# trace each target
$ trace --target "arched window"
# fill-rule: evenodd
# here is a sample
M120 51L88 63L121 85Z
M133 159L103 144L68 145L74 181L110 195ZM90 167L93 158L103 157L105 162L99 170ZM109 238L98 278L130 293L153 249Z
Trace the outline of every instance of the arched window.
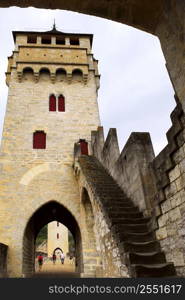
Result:
M65 99L63 95L60 95L58 98L58 111L60 112L64 112L65 110Z
M39 72L39 80L42 81L49 81L50 79L50 70L46 68L41 68Z
M27 81L25 80L33 81L34 79L34 72L32 68L28 67L27 67L23 69L23 80L24 80Z
M33 149L45 149L46 147L46 133L43 131L37 131L33 133Z
M79 69L74 69L72 73L72 79L76 81L82 81L83 77L83 72Z
M66 78L67 74L65 69L60 68L60 70L59 68L56 72L56 81L64 81Z
M56 111L56 99L55 95L50 95L49 100L49 111Z

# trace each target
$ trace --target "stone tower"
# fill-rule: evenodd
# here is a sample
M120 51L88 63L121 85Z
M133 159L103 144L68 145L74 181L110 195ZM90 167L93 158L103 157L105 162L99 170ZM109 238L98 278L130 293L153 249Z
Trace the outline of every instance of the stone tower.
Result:
M8 246L8 276L26 276L32 273L34 268L34 241L39 231L43 226L52 221L58 221L69 227L70 231L76 232L74 228L77 221L80 229L81 212L80 207L80 192L73 174L73 154L74 144L80 140L85 151L91 151L90 146L87 150L87 144L90 140L91 131L96 129L100 124L97 100L97 91L99 87L99 78L97 66L97 61L93 57L91 51L93 36L89 34L64 33L56 30L55 25L51 31L39 32L13 31L13 36L15 44L15 49L9 59L6 81L9 88L7 107L4 125L0 159L0 241ZM80 247L88 247L82 242Z
M61 249L62 251L65 255L69 252L68 233L68 229L62 224L58 222L54 221L48 224L48 230L47 249L48 257L52 257L53 254L56 249ZM61 251L58 252L61 254Z

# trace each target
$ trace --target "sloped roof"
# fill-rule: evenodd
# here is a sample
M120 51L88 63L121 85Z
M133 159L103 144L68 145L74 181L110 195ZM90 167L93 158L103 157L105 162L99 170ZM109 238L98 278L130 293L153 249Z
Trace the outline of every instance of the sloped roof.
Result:
M16 39L16 35L26 35L33 35L31 34L38 35L56 35L65 36L84 37L82 36L91 38L90 39L91 45L92 47L93 38L93 34L81 33L65 33L61 31L57 30L55 24L54 24L52 29L49 31L42 32L38 31L14 31L12 32L14 40L14 43Z

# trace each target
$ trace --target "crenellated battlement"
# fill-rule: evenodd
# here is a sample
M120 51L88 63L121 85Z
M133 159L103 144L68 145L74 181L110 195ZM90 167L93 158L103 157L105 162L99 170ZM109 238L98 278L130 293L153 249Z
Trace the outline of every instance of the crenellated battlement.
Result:
M92 153L103 165L117 182L120 186L141 210L146 212L146 214L150 214L152 209L152 202L155 191L155 185L152 172L150 165L154 158L154 153L152 144L150 134L145 132L133 132L130 136L121 153L120 152L118 142L117 133L115 128L110 129L105 141L104 136L103 127L98 127L97 131L93 131L91 135L91 141Z

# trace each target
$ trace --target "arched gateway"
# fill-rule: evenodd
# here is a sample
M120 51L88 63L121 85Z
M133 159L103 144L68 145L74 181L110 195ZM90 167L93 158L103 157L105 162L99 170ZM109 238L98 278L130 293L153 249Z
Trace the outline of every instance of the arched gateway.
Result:
M30 276L34 273L35 251L35 242L37 235L43 226L47 224L52 221L57 221L61 223L67 227L71 232L74 238L75 242L76 272L79 273L83 273L83 261L82 244L82 240L79 226L76 220L72 214L62 205L55 201L52 201L45 204L38 209L32 216L28 222L24 232L23 243L23 273L25 277ZM58 249L61 248L56 248L54 252Z
M0 241L8 246L8 276L20 277L22 273L22 260L24 274L29 275L33 270L33 255L29 256L29 251L33 252L34 240L41 224L36 214L42 214L48 199L62 199L61 192L72 173L73 157L73 143L80 139L90 141L90 132L95 130L99 124L99 118L96 98L99 85L99 78L96 61L91 53L92 35L83 34L79 35L61 33L54 28L49 32L14 32L14 38L16 45L16 50L9 59L6 83L10 85L7 114L5 119L1 151L2 155L0 202L1 209L0 220L1 229L0 236ZM184 42L183 38L185 31L184 22L185 2L176 0L157 0L152 2L147 0L99 1L88 1L84 0L72 1L29 1L20 4L25 6L33 5L38 7L67 9L96 15L124 23L149 32L159 37L169 73L176 93L177 106L172 115L173 124L167 135L169 144L153 162L157 185L156 197L153 199L158 221L157 239L161 241L162 250L168 252L171 248L175 248L167 257L168 261L172 259L176 262L176 269L180 275L184 274L184 249L176 249L173 245L182 244L183 236L179 235L182 227L174 229L173 222L177 220L177 224L184 219L184 187L182 179L184 175L184 130L185 93ZM157 264L165 261L164 253L157 252L153 253L154 245L159 249L158 245L155 240L150 240L147 250L142 248L145 241L138 243L138 234L147 228L141 223L137 228L137 234L131 233L137 227L133 224L124 224L122 218L125 213L125 204L128 213L134 209L112 180L112 186L106 200L107 186L102 187L101 176L97 177L97 170L101 170L100 175L105 176L110 184L110 179L96 160L92 162L90 158L81 161L81 170L78 170L79 164L77 164L75 172L77 180L84 180L84 171L87 185L90 177L91 203L97 209L95 225L101 241L99 246L95 238L96 250L102 253L100 262L103 266L105 276L111 276L115 270L115 276L157 276L174 275L173 265L163 263L159 273L155 273L156 268L150 268L150 263L156 260ZM85 199L86 212L90 212L89 217L85 219L81 213L80 197L73 193L74 182L70 180L70 187L64 201L72 208L78 210L78 221L82 219L82 223L90 226L88 233L92 234L92 228L94 224L91 219L92 209ZM109 169L108 153L111 148L107 151L108 141L105 146L99 131L93 137L94 154ZM60 115L55 111L48 111L48 99L51 94L60 95L65 95L65 110ZM96 261L89 256L88 235L84 240L84 235L87 230L86 226L81 232L83 252L87 255L82 264L95 275L94 268L90 263ZM46 148L33 149L33 132L46 132ZM42 178L31 189L27 188L28 183L34 181L35 171L39 173L43 167L48 170L53 181ZM57 164L61 164L60 168L61 172L64 166L68 166L68 172L57 178L52 176ZM74 69L80 69L83 75L80 81L74 80L72 75ZM21 1L1 1L1 6L19 5ZM66 71L65 79L55 75L59 66ZM135 207L135 212L140 222L144 222L142 215ZM25 68L30 68L34 71L25 78L24 73ZM120 205L119 212L116 203L114 189L118 192L117 201ZM45 76L40 72L41 68L48 71L49 75ZM76 50L80 59L78 64L72 59L76 57ZM172 247L166 241L171 234ZM145 239L151 239L151 235L146 232ZM92 174L95 169L92 164L97 165L97 169L92 178ZM169 190L176 194L172 200ZM142 249L146 255L137 254ZM115 152L110 157L115 161ZM118 179L125 179L123 173ZM121 215L120 221L114 218ZM109 213L105 208L110 205ZM165 209L170 208L169 215ZM120 252L117 246L121 243ZM52 195L51 190L55 193L56 197ZM23 229L27 223L24 235ZM97 179L97 186L93 185ZM22 236L24 241L22 250ZM27 53L31 54L28 60ZM103 155L107 156L104 162ZM124 201L120 203L122 196ZM127 256L123 255L126 250ZM48 168L50 162L52 167ZM60 54L61 49L64 55ZM127 237L132 236L133 240ZM38 201L41 205L39 209ZM143 265L147 261L148 265ZM129 265L129 275L127 269Z

